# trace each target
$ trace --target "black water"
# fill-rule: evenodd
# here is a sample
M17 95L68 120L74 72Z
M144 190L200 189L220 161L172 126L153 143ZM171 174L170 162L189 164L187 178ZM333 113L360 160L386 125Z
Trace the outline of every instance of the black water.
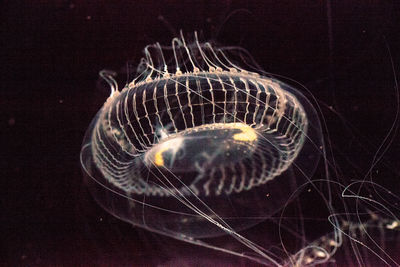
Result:
M395 120L396 104L395 78L399 71L399 6L393 1L351 1L333 2L329 8L324 1L309 2L305 1L218 1L120 1L114 4L109 1L5 1L1 3L0 26L1 31L0 68L0 113L2 153L0 153L1 207L1 249L0 266L76 266L80 265L121 266L155 266L159 264L195 266L222 265L226 264L248 266L249 262L159 236L137 229L110 216L94 202L83 184L79 158L81 143L87 126L108 95L108 88L98 80L98 72L105 68L121 71L129 60L133 66L139 63L144 45L158 41L162 44L169 44L171 38L181 29L188 34L197 29L205 39L211 39L223 45L239 45L247 49L264 70L290 77L304 84L320 101L330 134L329 139L336 149L337 162L347 177L362 178L370 167L374 154ZM374 176L399 195L399 136L391 136L392 142ZM332 107L342 118L329 111L328 106ZM343 126L347 123L356 130L350 131ZM392 252L399 248L389 248Z

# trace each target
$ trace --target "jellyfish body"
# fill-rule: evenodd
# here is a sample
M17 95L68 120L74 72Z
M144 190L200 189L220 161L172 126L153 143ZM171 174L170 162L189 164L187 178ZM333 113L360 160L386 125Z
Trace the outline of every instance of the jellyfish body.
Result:
M243 69L229 59L227 50L215 48L208 43L199 43L196 36L195 42L187 45L183 37L173 39L171 47L162 47L158 44L145 47L146 57L139 66L140 75L120 91L111 75L102 73L112 86L112 93L93 120L86 134L81 154L81 161L90 189L97 202L113 215L136 226L187 241L195 239L230 234L242 239L237 233L273 216L289 202L300 185L311 177L318 163L322 141L321 128L316 112L308 100L296 89L272 77L267 77Z

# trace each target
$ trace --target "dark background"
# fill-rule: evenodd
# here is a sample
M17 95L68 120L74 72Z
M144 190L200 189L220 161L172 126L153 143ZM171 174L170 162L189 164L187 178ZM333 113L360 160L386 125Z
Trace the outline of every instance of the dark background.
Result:
M327 139L332 143L338 165L348 179L362 179L368 170L375 153L394 123L397 109L395 83L399 68L399 6L389 1L333 1L328 4L322 1L117 1L2 1L0 14L1 48L0 124L2 149L0 153L1 205L0 221L1 231L0 266L46 266L107 265L152 266L163 264L179 266L196 263L201 266L230 262L247 266L248 262L146 232L119 221L104 211L94 202L84 186L80 168L79 153L84 134L91 120L108 95L108 88L98 81L98 72L104 68L121 71L127 61L138 63L145 45L156 42L167 45L180 29L189 34L197 29L205 40L213 40L222 45L239 45L247 49L266 71L287 76L306 85L319 101L330 135ZM399 136L394 133L384 145L388 149L379 165L374 170L374 179L399 194Z

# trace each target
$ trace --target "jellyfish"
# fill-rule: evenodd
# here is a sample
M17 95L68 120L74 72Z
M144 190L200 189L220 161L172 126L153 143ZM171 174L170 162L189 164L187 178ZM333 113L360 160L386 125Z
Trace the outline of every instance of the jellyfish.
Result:
M329 187L325 196L312 178L321 158L326 159L323 132L317 111L309 98L287 80L262 71L243 57L242 48L218 47L208 42L200 42L195 31L193 42L187 42L183 35L174 38L169 46L163 46L158 43L146 46L144 50L145 56L138 65L137 76L120 90L112 72L103 70L100 74L111 88L111 93L92 121L85 135L81 152L81 163L87 184L96 202L114 216L135 226L193 244L246 258L262 264L276 266L312 266L330 260L342 242L343 229L351 229L350 224L343 226L335 215L329 218L331 229L328 234L307 243L302 236L302 217L298 216L296 222L284 225L279 215L288 209L307 185L311 185L321 196L322 205L333 215L333 210ZM259 244L242 234L263 221L272 228L260 234L264 238ZM213 243L212 238L228 236L243 246L240 250ZM281 228L298 239L293 251L282 241ZM278 228L280 234L275 243L269 241L273 226ZM275 251L266 248L265 242L275 248L281 246Z

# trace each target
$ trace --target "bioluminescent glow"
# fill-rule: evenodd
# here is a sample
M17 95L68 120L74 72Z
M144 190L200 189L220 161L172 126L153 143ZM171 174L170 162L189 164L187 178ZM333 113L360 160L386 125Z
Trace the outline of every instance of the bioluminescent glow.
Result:
M391 230L398 228L398 222L395 218L383 220L374 219L376 215L372 210L364 224L353 224L348 218L337 213L332 202L332 185L338 184L328 173L331 162L327 159L322 127L315 106L300 90L285 82L256 68L250 70L251 64L234 59L240 49L216 47L208 43L200 43L195 33L194 41L188 44L183 37L173 39L171 46L150 45L145 48L145 57L139 65L138 75L121 90L110 71L104 71L100 74L111 86L111 94L93 120L87 131L81 153L81 161L89 188L97 202L111 214L131 224L184 241L250 259L262 264L276 266L310 266L331 261L346 237L357 240L352 234L374 225ZM292 219L286 219L285 214L290 206L299 207L298 197L306 186L312 187L319 196L320 206L326 208L327 214L325 220L332 230L320 233L320 237L313 240L306 236L304 229L305 220L301 209L312 209L313 207L293 208ZM214 244L211 238L225 236L240 244L239 248ZM256 239L247 236L245 231L260 223L266 223L265 232L259 232ZM313 177L320 161L327 173L325 177ZM342 186L343 197L352 192L350 187Z

